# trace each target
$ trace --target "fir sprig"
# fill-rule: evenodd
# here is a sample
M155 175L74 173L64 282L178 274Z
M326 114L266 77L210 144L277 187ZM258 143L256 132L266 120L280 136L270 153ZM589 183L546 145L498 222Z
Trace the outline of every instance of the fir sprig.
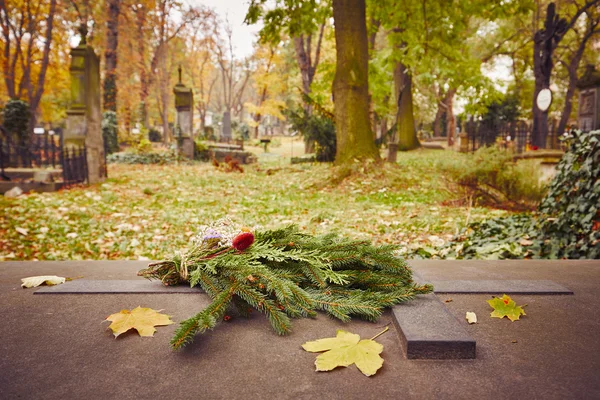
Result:
M302 233L294 225L283 229L263 231L255 233L253 245L242 249L222 244L215 240L199 241L189 252L177 254L173 259L151 264L138 274L151 279L158 279L168 286L186 282L193 286L199 285L212 299L212 303L198 314L182 322L170 344L177 349L191 342L195 335L214 328L233 305L243 315L247 315L253 308L265 314L274 330L281 335L291 332L290 318L314 317L317 311L322 311L342 321L348 321L354 316L375 322L385 308L412 299L418 294L424 294L432 291L431 285L416 285L412 279L412 273L406 262L394 255L395 246L387 245L377 247L368 242L345 239L333 234L314 236Z

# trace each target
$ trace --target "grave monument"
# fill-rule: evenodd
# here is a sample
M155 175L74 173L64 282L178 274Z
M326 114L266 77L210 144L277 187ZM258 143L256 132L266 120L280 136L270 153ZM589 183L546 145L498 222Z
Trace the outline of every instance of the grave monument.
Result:
M87 181L91 184L103 181L106 177L106 166L104 142L101 127L102 116L101 109L100 74L100 61L93 48L86 43L87 28L83 25L80 29L81 39L80 44L71 50L71 64L70 68L71 84L71 105L67 113L66 129L63 135L63 149L81 148L85 146L87 157Z
M193 122L193 94L192 89L183 85L181 76L182 72L181 65L178 69L179 77L179 81L175 86L173 90L175 97L176 119L175 136L177 140L179 153L189 159L194 159Z
M600 72L595 69L594 65L588 65L584 74L577 82L577 86L580 90L579 95L579 101L578 124L579 128L583 131L591 131L600 129Z
M223 116L222 137L224 139L229 140L232 138L231 123L231 114L229 110L224 112Z

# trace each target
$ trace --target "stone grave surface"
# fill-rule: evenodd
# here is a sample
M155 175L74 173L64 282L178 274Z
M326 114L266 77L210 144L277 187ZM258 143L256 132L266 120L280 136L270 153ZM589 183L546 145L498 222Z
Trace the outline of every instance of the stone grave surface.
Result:
M358 320L345 324L320 314L316 319L293 320L293 334L284 337L276 336L263 316L254 314L249 319L234 317L230 323L220 323L214 331L197 337L193 344L176 353L168 345L179 321L191 316L210 303L208 297L198 289L183 286L170 289L136 276L136 272L146 266L144 261L0 262L0 339L0 398L154 398L168 393L172 398L304 398L308 399L433 398L600 398L600 315L598 300L600 293L600 261L410 261L417 281L433 283L436 292L386 312L376 324ZM344 329L368 338L379 332L388 323L391 330L376 340L384 345L384 366L374 377L366 378L353 366L326 373L314 371L315 354L303 351L300 346L306 341L335 336L336 329ZM154 338L143 338L131 331L114 340L105 318L114 312L139 306L155 308L171 316L176 324L157 328ZM520 305L525 304L526 316L515 322L489 317L491 309L485 300L507 293ZM53 287L20 289L20 278L36 275L59 275L78 279ZM477 313L478 324L468 325L465 319L466 310Z

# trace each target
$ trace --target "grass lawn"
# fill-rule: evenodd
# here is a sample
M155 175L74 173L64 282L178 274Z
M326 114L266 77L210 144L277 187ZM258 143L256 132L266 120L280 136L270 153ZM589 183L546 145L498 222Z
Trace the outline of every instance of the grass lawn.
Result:
M447 240L468 222L504 215L506 211L460 205L460 194L449 191L438 167L443 158L465 156L451 151L421 150L408 153L398 153L398 166L367 166L364 171L340 179L340 172L329 165L289 164L289 154L300 155L298 143L283 142L279 147L271 147L268 155L255 148L260 160L257 165L245 166L244 174L219 171L207 162L190 165L109 165L109 178L105 183L53 193L30 194L14 199L0 198L0 260L113 259L161 259L186 246L199 225L227 216L243 225L273 228L295 223L307 232L316 233L335 231L354 238L366 238L376 243L395 243L407 248Z

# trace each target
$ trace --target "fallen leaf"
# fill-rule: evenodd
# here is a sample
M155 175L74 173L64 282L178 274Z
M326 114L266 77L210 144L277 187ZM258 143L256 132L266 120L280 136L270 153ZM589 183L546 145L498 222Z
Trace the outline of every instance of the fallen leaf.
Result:
M37 287L45 283L46 285L50 286L64 283L67 278L55 276L35 276L33 277L21 278L23 288L28 288Z
M531 246L533 243L533 241L526 239L521 239L520 242L519 242L521 246Z
M452 302L454 300L450 298L448 299L446 299L445 302L446 303Z
M24 228L18 227L16 227L15 230L20 234L26 236L28 235L28 230Z
M475 313L473 312L466 312L466 320L467 320L469 324L473 324L477 323L477 317Z
M522 307L526 305L521 306L517 306L516 304L508 295L504 294L502 298L495 297L492 299L487 301L494 310L491 314L491 317L500 318L507 317L513 322L519 319L521 315L526 315Z
M117 337L121 334L131 329L136 329L140 336L152 336L156 330L153 326L160 326L173 324L169 315L161 314L157 311L150 308L143 308L140 306L132 310L122 310L118 313L110 315L106 320L112 322L109 327L113 332L114 336Z
M379 355L383 350L383 346L373 340L377 335L372 339L365 339L361 340L359 335L347 332L342 330L338 330L335 338L326 338L313 341L307 342L302 345L303 349L310 352L326 352L318 356L315 361L316 371L329 371L339 366L347 367L353 364L366 376L374 375L383 364L384 360ZM388 330L387 327L382 333Z

